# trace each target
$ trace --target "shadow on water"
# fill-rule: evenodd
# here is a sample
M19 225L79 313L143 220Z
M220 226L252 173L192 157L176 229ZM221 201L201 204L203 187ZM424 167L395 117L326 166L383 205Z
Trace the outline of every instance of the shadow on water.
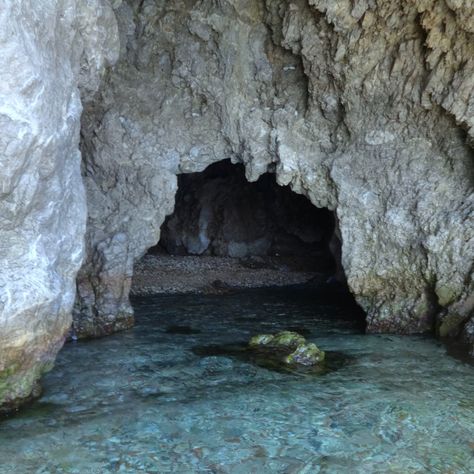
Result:
M190 326L180 325L171 325L166 328L165 332L169 334L184 335L188 335L199 334L202 332L199 330L195 329Z
M283 363L281 359L289 353L275 350L274 352L250 350L245 342L236 344L214 345L209 345L193 346L192 352L201 357L229 357L273 371L294 376L302 376L323 375L337 370L344 366L351 358L343 353L335 351L326 351L326 360L322 363L314 366L294 366Z

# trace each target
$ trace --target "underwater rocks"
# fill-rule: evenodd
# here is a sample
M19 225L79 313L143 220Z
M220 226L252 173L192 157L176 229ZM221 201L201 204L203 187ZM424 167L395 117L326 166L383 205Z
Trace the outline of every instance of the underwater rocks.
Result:
M321 351L314 343L308 343L305 338L296 332L288 331L283 331L273 335L269 334L258 335L251 338L248 345L248 349L252 351L257 351L263 353L267 353L270 357L279 359L283 363L291 365L313 366L324 362L325 358L325 352Z

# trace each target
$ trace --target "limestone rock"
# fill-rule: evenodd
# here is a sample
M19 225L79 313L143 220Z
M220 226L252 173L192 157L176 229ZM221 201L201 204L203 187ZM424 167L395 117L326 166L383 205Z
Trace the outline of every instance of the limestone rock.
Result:
M324 0L266 1L225 0L218 2L120 2L116 10L121 38L121 55L117 66L111 69L94 103L87 107L83 119L84 172L90 210L87 235L88 258L78 280L79 294L75 322L87 334L103 334L132 323L128 294L134 261L159 240L160 227L166 215L172 212L177 174L203 170L208 165L226 158L245 164L247 180L254 181L265 171L274 171L278 182L309 198L314 205L336 211L338 222L338 241L342 241L342 266L350 288L367 313L368 330L405 333L429 331L452 315L465 322L473 312L472 258L474 254L474 210L472 144L473 131L474 49L471 2L446 0L357 2Z
M75 292L74 282L84 254L83 238L86 224L86 205L84 188L80 173L79 132L82 107L79 88L88 96L97 88L100 75L114 57L113 37L117 38L115 18L110 8L99 0L88 1L62 0L39 2L32 0L4 0L0 9L0 284L0 410L11 409L39 392L37 381L42 373L50 368L71 324L71 313Z

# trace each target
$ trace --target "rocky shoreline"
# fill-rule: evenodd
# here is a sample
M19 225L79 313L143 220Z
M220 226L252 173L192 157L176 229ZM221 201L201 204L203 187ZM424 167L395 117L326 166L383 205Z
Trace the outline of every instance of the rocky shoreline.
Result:
M326 281L330 276L326 273L315 271L315 262L299 258L271 257L253 257L245 259L226 257L191 256L147 255L135 265L131 294L137 296L153 294L194 293L221 293L231 289L252 288L304 284L310 282Z

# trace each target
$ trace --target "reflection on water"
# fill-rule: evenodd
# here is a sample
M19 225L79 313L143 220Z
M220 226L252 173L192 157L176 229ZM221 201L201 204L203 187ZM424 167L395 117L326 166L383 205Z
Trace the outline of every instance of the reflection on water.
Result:
M431 338L364 335L359 324L350 317L357 311L337 295L323 299L305 290L248 290L221 296L172 295L136 299L137 326L133 330L104 339L67 345L60 355L55 369L44 378L44 397L15 417L0 421L0 473L106 473L110 472L185 473L412 473L474 473L474 368L446 355L445 349ZM255 334L286 329L299 331L333 357L337 364L323 374L296 374L277 371L227 350L213 353L210 348L235 348Z

